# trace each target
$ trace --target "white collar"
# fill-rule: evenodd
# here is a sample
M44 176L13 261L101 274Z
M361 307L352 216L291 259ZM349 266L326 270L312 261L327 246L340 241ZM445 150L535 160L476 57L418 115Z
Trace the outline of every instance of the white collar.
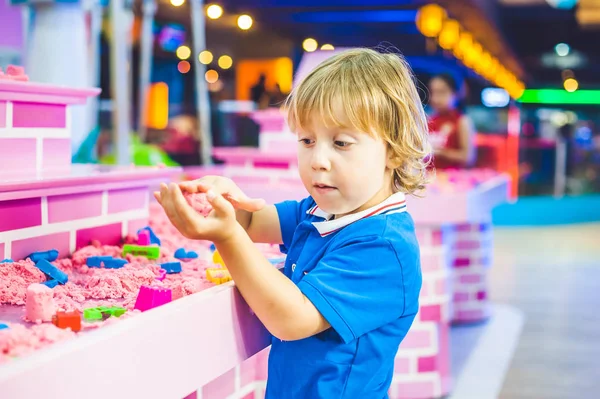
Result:
M336 219L329 220L334 216L323 211L316 205L309 209L306 213L317 217L324 218L326 221L316 222L312 223L319 232L322 237L329 235L354 222L368 217L383 214L400 213L406 211L406 201L404 193L399 192L392 195L379 204L368 209Z

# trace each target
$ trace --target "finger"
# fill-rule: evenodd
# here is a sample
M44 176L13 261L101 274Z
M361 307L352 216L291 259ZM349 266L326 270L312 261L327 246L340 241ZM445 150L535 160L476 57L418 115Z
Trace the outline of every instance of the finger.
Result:
M195 182L191 181L186 181L188 182L180 182L179 185L180 189L184 192L190 193L192 194L197 192L197 186Z
M161 204L167 216L171 222L176 228L180 229L181 223L179 219L176 211L167 185L162 182L160 186L161 192L160 191L161 200Z
M184 222L186 230L195 234L202 234L204 226L204 218L197 213L188 203L180 190L178 185L172 184L171 191L173 201L178 214Z
M161 200L161 195L159 191L155 191L153 194L155 199L156 199L158 203L162 205Z
M236 203L236 207L250 212L255 212L263 209L266 203L264 199L253 199L245 196L240 199L233 199Z
M232 204L231 204L221 195L210 189L207 193L206 197L209 203L212 205L213 209L217 216L228 216L233 210Z
M210 180L208 179L204 180L204 178L199 180L184 182L180 183L179 186L182 191L190 193L202 193L207 191L213 186L214 179Z
M212 181L198 181L196 184L197 192L204 193L205 193L211 189L216 190L218 191L216 192L222 191L214 184L214 180Z

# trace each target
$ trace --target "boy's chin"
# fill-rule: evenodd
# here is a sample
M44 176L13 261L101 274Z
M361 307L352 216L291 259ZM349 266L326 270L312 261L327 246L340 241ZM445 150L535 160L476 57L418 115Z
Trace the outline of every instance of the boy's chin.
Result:
M318 201L315 199L319 208L324 212L331 215L345 215L351 213L355 209L350 206L341 206L338 204L332 204L325 201Z

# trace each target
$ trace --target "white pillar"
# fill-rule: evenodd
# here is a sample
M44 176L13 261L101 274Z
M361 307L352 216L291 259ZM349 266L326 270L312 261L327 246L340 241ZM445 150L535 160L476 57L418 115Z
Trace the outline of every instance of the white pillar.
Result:
M81 3L36 3L31 5L34 11L34 16L30 22L26 61L26 71L31 81L76 87L89 87L89 72L90 68L86 40L87 35L84 10ZM87 106L79 106L71 108L72 148L74 154L88 133L88 115Z
M103 9L100 0L87 0L86 6L86 10L89 14L91 23L90 28L90 39L88 48L89 68L89 87L100 87L100 74L101 70L100 55L100 51ZM97 127L98 123L99 101L99 97L95 97L88 99L88 131L90 132Z
M201 51L206 50L206 34L205 23L204 0L191 0L191 18L193 37L193 56L192 61L195 67L196 99L198 112L201 146L201 151L202 161L204 165L208 165L212 164L212 144L211 119L209 96L207 84L205 77L206 69L204 65L198 61L198 56Z
M138 119L138 133L141 141L144 142L147 135L147 129L145 125L146 121L147 111L149 86L151 81L153 50L153 34L152 30L154 18L156 12L157 6L154 0L143 0L142 5L142 11L143 17L141 39L141 63L139 81L139 97L138 102L139 106Z
M129 136L131 132L131 98L130 73L129 40L128 40L132 19L131 11L125 9L123 0L110 0L111 24L112 32L111 55L111 83L113 126L113 146L116 157L117 164L126 165L132 162Z

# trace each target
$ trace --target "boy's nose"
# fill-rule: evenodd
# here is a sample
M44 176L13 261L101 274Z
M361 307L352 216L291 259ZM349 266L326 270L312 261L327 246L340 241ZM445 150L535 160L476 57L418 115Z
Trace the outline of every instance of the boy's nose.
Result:
M331 163L328 156L326 149L315 147L312 155L311 162L311 166L313 170L326 171L330 170L331 166Z

